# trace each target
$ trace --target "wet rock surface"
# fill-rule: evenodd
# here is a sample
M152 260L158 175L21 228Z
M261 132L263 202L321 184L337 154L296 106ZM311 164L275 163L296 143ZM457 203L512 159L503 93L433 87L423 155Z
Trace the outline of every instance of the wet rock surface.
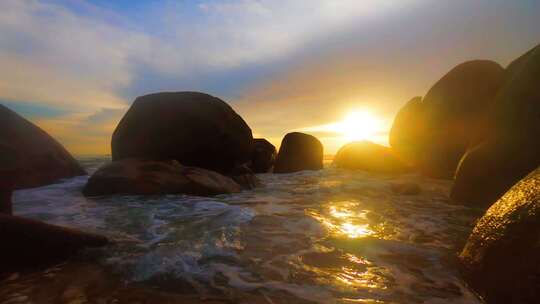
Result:
M22 218L22 217L0 214L0 240L3 245L0 251L0 273L8 271L16 271L24 269L32 269L44 265L61 261L74 255L84 248L105 246L109 241L106 237L73 229L48 224L34 220Z
M486 299L487 303L536 303L540 301L540 246L540 170L539 168L513 187L500 199L488 209L486 213L477 223L460 256L464 269L464 273L470 284L474 288Z

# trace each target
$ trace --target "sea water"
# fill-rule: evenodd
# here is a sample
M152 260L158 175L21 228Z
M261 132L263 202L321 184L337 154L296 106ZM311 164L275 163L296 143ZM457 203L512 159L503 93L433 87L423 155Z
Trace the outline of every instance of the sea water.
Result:
M451 181L430 179L413 174L396 176L338 169L327 164L323 170L284 174L260 174L263 187L235 194L206 197L179 195L143 196L121 195L86 198L80 192L89 176L74 177L49 186L18 191L14 194L14 214L105 235L114 242L105 248L90 250L67 262L34 272L12 274L0 281L0 303L293 303L481 303L460 278L457 256L480 212L452 202L447 198ZM422 190L418 195L397 194L392 191L392 185L398 183L416 183ZM106 157L85 157L79 159L89 173L110 159Z

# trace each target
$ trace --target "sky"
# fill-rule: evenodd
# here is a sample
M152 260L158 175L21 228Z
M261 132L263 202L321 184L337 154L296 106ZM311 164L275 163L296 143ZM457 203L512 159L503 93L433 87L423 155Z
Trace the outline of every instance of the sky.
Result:
M436 81L457 64L474 59L490 59L505 65L540 42L540 1L536 0L244 0L158 0L62 0L54 1L0 0L0 102L40 126L76 155L110 153L110 138L115 126L137 96L160 91L202 91L219 97L231 104L250 126L255 136L267 138L277 146L285 134L292 131L301 131L315 135L323 142L326 154L332 154L351 139L350 127L371 129L366 139L387 145L387 134L394 116L401 106L414 96L423 96ZM353 123L359 121L375 121L371 125Z

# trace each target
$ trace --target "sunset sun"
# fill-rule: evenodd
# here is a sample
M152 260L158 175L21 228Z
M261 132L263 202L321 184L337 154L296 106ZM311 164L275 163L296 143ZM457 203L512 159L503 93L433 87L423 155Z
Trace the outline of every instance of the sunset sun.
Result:
M380 127L381 123L374 115L369 112L365 111L353 111L348 114L341 122L336 123L335 127L335 131L341 133L344 138L348 141L354 141L368 139L375 137Z
M349 112L340 120L333 123L306 128L305 128L300 131L315 132L326 132L334 134L335 138L339 138L341 142L347 142L364 140L377 141L377 136L383 131L384 127L382 120L371 112L364 109L357 109Z

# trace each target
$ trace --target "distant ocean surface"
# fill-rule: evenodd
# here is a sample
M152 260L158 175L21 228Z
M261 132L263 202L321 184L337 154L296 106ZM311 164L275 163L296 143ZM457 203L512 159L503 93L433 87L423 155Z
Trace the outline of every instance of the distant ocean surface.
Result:
M237 194L212 197L197 197L181 195L149 196L116 196L85 198L80 192L89 176L72 178L50 186L18 191L14 195L14 214L103 234L114 240L114 244L106 248L87 252L76 259L39 272L14 274L0 285L0 303L332 303L481 303L459 277L456 257L472 228L472 223L479 211L448 202L449 181L429 179L416 175L388 176L336 169L327 162L325 170L278 175L266 174L258 175L265 186ZM407 182L419 184L422 190L419 195L400 195L392 192L391 184ZM101 156L78 159L90 173L110 159Z

